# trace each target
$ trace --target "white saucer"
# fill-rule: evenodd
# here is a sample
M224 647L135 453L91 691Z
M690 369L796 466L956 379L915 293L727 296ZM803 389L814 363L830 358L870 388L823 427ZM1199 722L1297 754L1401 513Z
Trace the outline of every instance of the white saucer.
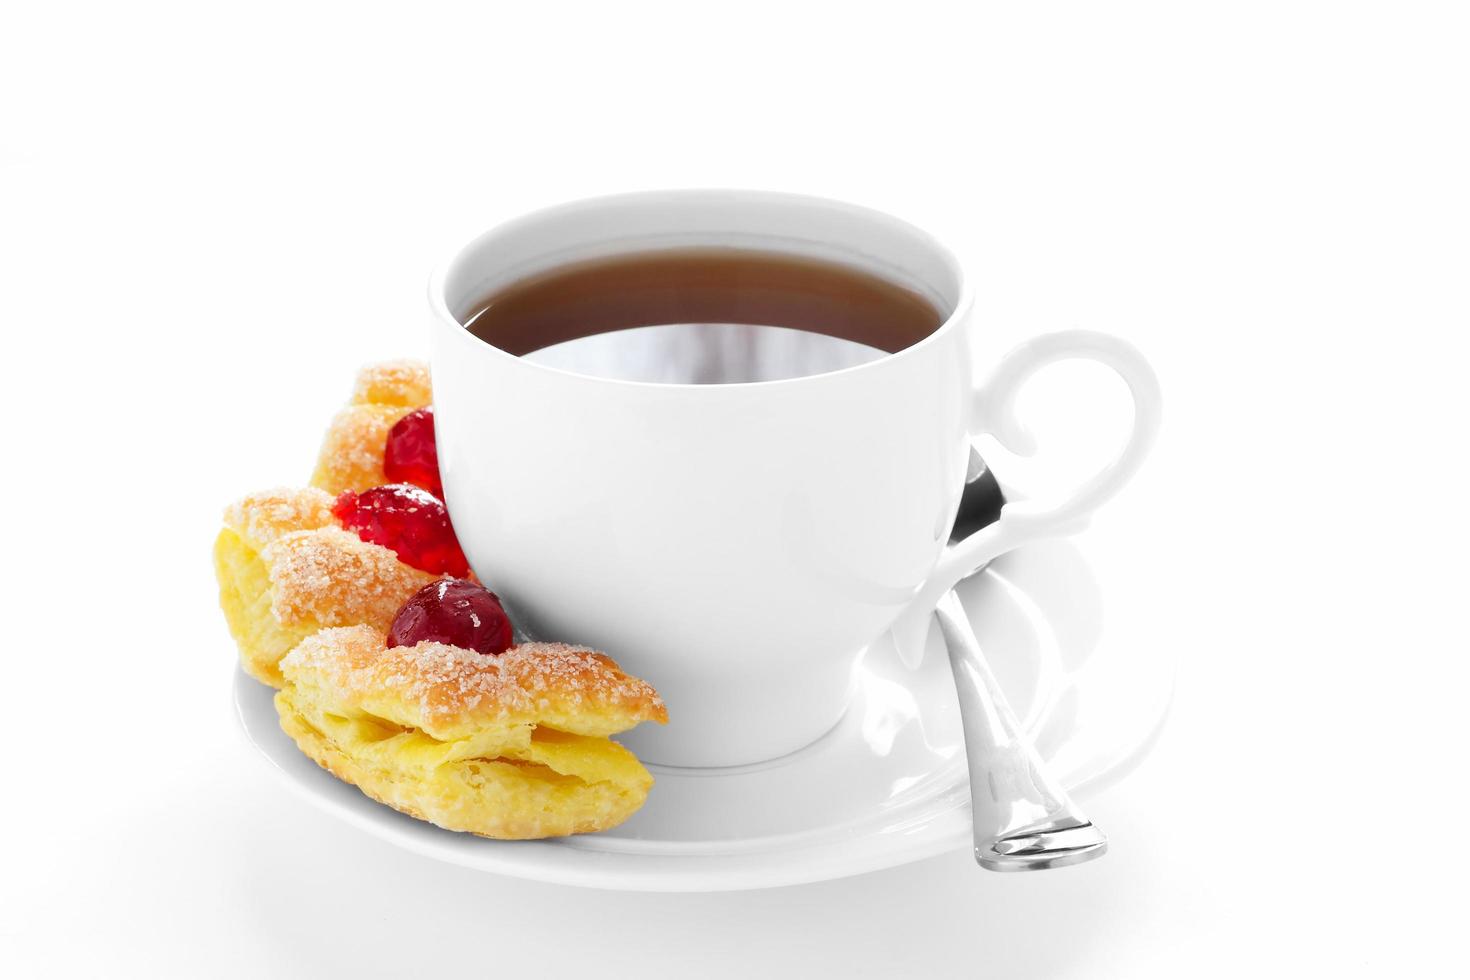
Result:
M409 850L455 864L502 874L572 885L651 891L707 891L757 888L831 879L897 865L969 846L968 792L952 683L936 629L923 667L911 673L900 665L886 639L871 650L859 672L856 695L844 719L817 743L782 759L749 767L699 771L651 766L657 781L643 809L619 828L597 834L542 841L502 842L446 831L378 805L304 757L278 726L270 689L237 672L234 691L239 717L248 737L296 791L349 823ZM994 671L1039 748L1070 792L1082 797L1121 777L1146 754L1166 715L1173 688L1173 659L1165 654L1105 643L1097 583L1081 554L1067 542L1047 542L1007 555L959 590Z

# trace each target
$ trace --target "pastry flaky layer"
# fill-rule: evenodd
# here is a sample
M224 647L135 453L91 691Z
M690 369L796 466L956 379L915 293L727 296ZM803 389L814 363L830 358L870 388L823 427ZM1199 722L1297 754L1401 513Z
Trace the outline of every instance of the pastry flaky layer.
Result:
M294 646L323 627L365 624L385 631L403 603L419 589L441 577L403 564L392 550L365 541L338 526L331 513L332 495L317 488L272 490L250 495L228 508L213 550L222 610L239 648L242 666L252 677L278 688L282 682L278 661Z
M503 839L540 838L607 829L622 822L642 805L653 780L633 754L607 737L644 721L666 722L666 708L650 684L624 673L613 660L593 651L560 644L522 644L494 657L435 642L388 649L382 632L368 626L323 629L300 643L279 664L285 682L275 701L283 728L312 760L374 799L443 828Z
M398 360L369 365L359 372L349 404L335 416L324 439L310 484L335 495L347 490L360 491L391 482L382 469L388 432L403 416L433 402L428 365L418 361Z

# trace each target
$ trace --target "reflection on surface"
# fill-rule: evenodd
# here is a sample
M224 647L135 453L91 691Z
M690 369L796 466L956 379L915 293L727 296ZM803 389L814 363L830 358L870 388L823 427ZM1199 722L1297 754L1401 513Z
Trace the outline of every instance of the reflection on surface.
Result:
M783 327L740 324L677 324L633 328L578 338L523 355L527 361L576 373L618 380L673 384L727 384L781 380L831 372L873 361L886 355L879 349L832 336Z
M888 756L900 731L911 724L920 713L912 693L901 684L875 677L869 677L863 684L867 702L860 726L861 736L876 756Z

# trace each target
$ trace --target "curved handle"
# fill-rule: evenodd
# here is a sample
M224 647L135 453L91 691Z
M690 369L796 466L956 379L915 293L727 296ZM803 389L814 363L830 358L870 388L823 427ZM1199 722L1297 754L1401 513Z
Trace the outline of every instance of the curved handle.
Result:
M1002 446L1019 455L1035 454L1035 440L1016 415L1015 398L1025 383L1042 368L1062 360L1082 358L1098 361L1116 371L1129 386L1134 405L1132 432L1117 457L1081 485L1061 504L1047 505L1030 500L1006 504L998 520L946 550L923 588L891 628L895 645L904 664L916 667L922 658L933 612L940 598L960 581L999 555L1036 539L1069 535L1082 529L1093 511L1113 496L1136 472L1153 445L1161 419L1161 398L1157 377L1142 355L1128 342L1101 333L1079 330L1048 334L1023 343L1008 354L981 387L975 403L974 432L992 434Z

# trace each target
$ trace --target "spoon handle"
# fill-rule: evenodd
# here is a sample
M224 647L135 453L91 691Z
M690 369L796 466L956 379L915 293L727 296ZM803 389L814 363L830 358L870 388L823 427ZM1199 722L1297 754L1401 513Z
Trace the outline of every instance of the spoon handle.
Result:
M1022 730L988 666L956 592L951 590L941 600L936 611L953 671L961 713L971 789L975 858L982 867L995 871L1039 870L1085 862L1106 853L1107 838L1089 821L1052 776Z

